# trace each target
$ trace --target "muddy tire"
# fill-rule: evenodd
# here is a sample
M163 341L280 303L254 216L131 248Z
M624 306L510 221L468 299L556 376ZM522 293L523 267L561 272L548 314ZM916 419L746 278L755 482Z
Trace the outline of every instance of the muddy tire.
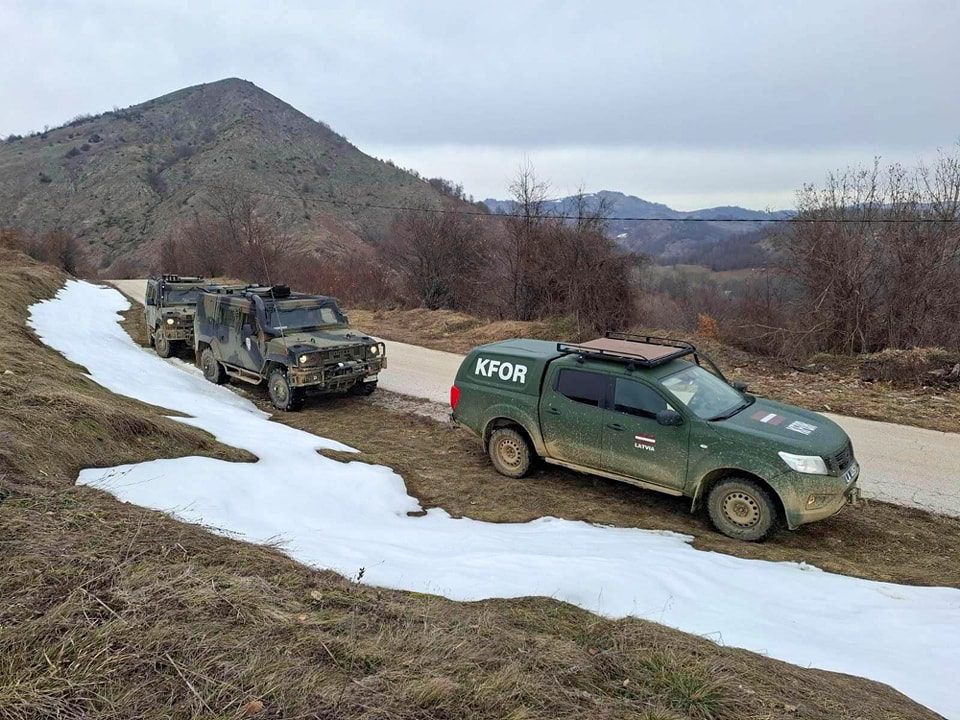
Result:
M210 348L205 348L201 354L201 366L203 373L205 379L217 385L221 385L227 382L228 378L226 371L223 367L216 359Z
M174 342L167 339L163 332L163 328L157 328L154 334L154 347L157 354L163 358L169 358L175 353Z
M377 381L369 382L365 382L361 381L354 385L350 390L350 394L358 396L370 396L377 388Z
M770 491L755 481L747 478L731 477L720 481L711 489L707 502L708 513L713 524L721 533L735 539L754 542L763 540L773 534L779 528L780 520L778 506Z
M280 411L297 411L303 407L303 396L302 391L290 385L286 372L281 368L275 368L268 376L268 391L272 404Z
M500 428L493 431L488 444L488 452L495 469L502 475L513 478L522 478L530 472L533 462L533 452L526 438L517 430L510 428Z

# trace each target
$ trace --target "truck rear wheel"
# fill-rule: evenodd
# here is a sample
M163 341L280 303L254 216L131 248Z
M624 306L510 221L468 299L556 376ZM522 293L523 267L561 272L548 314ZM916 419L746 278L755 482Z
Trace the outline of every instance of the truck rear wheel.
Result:
M488 444L488 453L497 472L505 476L515 478L521 478L527 475L531 469L533 458L529 444L524 436L513 428L499 428L493 431Z
M166 338L162 328L157 328L154 334L154 344L155 350L160 357L165 358L171 357L174 353L174 347L173 342Z
M716 529L729 537L745 541L760 541L768 537L777 529L779 518L778 506L768 490L755 481L748 478L738 477L730 477L720 481L711 489L707 502L709 516Z
M297 411L303 407L303 395L301 390L291 386L285 370L276 367L268 376L268 390L271 401L278 410L285 411Z
M216 359L212 350L208 347L203 350L201 354L201 366L205 379L213 383L220 385L227 382L228 377L222 365Z

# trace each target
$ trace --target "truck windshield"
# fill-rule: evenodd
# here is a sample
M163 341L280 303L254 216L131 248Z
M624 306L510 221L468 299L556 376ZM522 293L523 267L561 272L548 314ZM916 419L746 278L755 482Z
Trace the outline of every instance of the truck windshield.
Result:
M296 307L286 308L275 306L267 309L267 315L268 321L273 330L277 331L300 330L342 324L342 320L336 308L330 306L316 307Z
M167 288L164 293L164 304L196 304L199 297L200 288L180 289Z
M699 366L693 364L686 368L660 379L660 384L699 417L709 420L717 420L732 416L749 405L753 401L746 398L721 379Z

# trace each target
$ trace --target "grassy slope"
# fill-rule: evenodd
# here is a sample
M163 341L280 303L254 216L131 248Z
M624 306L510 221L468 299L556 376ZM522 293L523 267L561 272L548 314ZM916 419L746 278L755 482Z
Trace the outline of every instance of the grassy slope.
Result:
M296 564L274 549L237 542L115 500L101 492L71 486L76 467L192 452L230 455L199 432L178 427L148 407L117 398L80 379L80 370L37 344L22 328L28 304L53 293L62 276L7 254L2 264L6 296L0 308L0 321L14 331L0 336L4 355L27 353L46 392L95 398L99 413L63 413L59 402L35 401L23 384L10 403L18 419L4 424L5 440L28 450L39 441L34 427L50 428L43 466L5 456L5 496L0 507L0 715L5 718L88 717L118 718L201 717L485 718L582 717L672 720L679 718L933 718L932 714L882 685L842 675L798 668L637 620L607 621L558 602L536 599L459 604L428 596L378 590ZM126 413L143 421L136 432L119 432L109 418Z
M960 386L949 389L933 387L898 387L888 382L865 382L859 379L856 364L848 359L819 356L816 372L807 372L774 359L756 356L704 338L690 337L693 342L716 361L728 376L748 381L752 392L820 412L829 412L950 432L960 432ZM518 336L551 339L573 338L574 329L561 321L547 322L487 321L450 311L410 310L375 310L351 309L350 320L356 326L387 339L417 344L441 350L464 353L476 345ZM636 331L676 337L677 333L639 329Z

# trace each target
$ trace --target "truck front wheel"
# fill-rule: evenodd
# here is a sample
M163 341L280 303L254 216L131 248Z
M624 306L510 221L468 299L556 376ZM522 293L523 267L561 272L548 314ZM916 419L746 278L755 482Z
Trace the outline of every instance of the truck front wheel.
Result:
M268 379L268 390L271 401L278 410L285 411L297 411L303 407L303 395L301 390L290 385L286 372L280 368L276 368L270 372Z
M171 357L174 353L174 347L172 342L165 335L162 327L158 327L154 333L154 344L155 350L160 357L165 358Z
M488 445L488 452L495 469L502 475L513 478L521 478L527 475L531 469L533 458L529 444L524 436L513 428L497 428L491 435Z
M710 518L717 530L731 538L747 541L761 541L770 535L777 529L779 516L777 505L769 491L754 480L741 477L729 477L718 482L711 490L707 500L707 505Z

